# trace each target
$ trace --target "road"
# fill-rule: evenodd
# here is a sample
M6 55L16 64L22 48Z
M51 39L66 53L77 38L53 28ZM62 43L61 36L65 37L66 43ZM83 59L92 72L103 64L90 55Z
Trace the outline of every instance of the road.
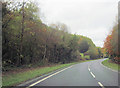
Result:
M82 63L76 64L74 65L59 71L53 73L45 77L39 79L39 80L29 83L27 86L95 86L99 88L106 88L106 86L109 86L108 88L110 88L110 86L119 86L118 85L118 72L115 72L109 69L104 67L101 63L104 59L98 59L100 60L96 60ZM115 87L117 88L119 87Z

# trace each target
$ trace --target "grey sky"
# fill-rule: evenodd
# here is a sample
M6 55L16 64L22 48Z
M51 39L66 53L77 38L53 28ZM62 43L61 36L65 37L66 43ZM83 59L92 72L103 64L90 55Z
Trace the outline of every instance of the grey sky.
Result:
M108 34L110 31L115 21L117 14L117 5L119 0L37 0L37 1L40 5L41 11L44 15L45 17L46 18L42 20L47 24L55 23L59 22L61 23L65 23L70 29L69 31L72 33L74 33L86 36L92 39L96 46L101 46L102 48L105 39Z

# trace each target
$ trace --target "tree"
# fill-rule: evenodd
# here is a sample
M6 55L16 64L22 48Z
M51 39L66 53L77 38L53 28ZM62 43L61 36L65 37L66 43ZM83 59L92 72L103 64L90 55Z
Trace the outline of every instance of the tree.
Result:
M79 52L81 53L85 53L87 50L88 52L89 46L88 42L84 39L82 39L79 43Z
M115 25L112 30L110 34L106 37L106 39L104 43L104 47L106 51L109 56L109 58L113 60L114 61L119 63L120 59L119 56L120 58L120 53L118 49L119 44L118 41L119 34L118 31L118 24L115 24Z
M104 57L103 56L103 55L101 47L97 47L98 51L98 58Z
M67 63L80 60L80 53L86 53L92 57L90 58L97 58L98 52L97 48L96 47L90 38L83 36L69 33L68 30L68 26L63 23L59 23L53 24L49 26L43 23L41 19L37 14L38 10L38 7L33 3L29 2L21 3L15 2L16 6L13 6L13 3L8 4L6 1L3 5L2 10L3 8L3 12L2 14L4 15L2 21L3 21L2 26L2 46L3 68L7 68L9 66L28 66L37 65L39 66L44 65L48 65L52 63Z

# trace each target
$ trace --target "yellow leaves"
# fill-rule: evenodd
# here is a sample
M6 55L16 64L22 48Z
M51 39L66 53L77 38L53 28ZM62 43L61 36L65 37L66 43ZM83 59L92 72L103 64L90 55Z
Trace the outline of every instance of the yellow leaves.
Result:
M30 33L33 37L35 34L34 32L30 32Z
M78 41L78 44L80 44L83 39L81 37Z

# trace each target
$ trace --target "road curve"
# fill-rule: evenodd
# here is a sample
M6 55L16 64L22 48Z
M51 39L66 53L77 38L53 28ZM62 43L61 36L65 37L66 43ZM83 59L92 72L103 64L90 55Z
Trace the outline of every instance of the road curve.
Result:
M97 87L98 85L98 88L105 88L105 86L118 86L118 73L106 68L100 64L104 59L98 59L100 60L96 60L82 63L76 64L70 67L54 73L47 76L43 78L33 82L29 83L29 85L27 83L27 86L96 86Z

